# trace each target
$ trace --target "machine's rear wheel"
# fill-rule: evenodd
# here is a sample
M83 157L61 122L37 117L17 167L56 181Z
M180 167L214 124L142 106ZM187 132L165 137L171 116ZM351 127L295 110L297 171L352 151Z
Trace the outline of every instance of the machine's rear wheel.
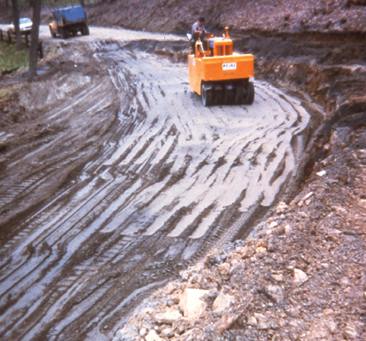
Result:
M233 84L227 84L225 85L224 94L224 104L229 105L235 104L235 96L236 92L235 89L235 85Z
M239 105L242 104L243 104L244 94L244 89L243 85L239 84L236 86L235 97L235 104Z
M248 104L249 105L253 104L255 95L254 84L252 82L248 82L246 89L245 95L244 104Z
M204 106L221 105L239 105L243 104L250 105L254 102L254 96L255 96L253 83L247 80L243 81L233 82L234 83L228 82L202 83L201 88L201 96L202 102Z
M224 103L225 91L224 85L220 84L216 84L214 87L213 93L214 93L213 103L216 105L221 105Z
M207 107L212 105L213 97L212 91L207 88L208 87L204 85L206 84L202 84L201 87L201 94L202 104L206 107Z

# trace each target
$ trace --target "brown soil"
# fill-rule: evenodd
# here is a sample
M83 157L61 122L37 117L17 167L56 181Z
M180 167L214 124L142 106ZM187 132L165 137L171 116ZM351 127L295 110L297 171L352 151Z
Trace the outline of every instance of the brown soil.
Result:
M240 32L246 32L250 31L276 33L323 32L321 33L342 32L364 33L366 29L364 24L366 20L365 0L310 0L306 1L298 0L277 1L261 0L242 1L204 0L199 2L192 0L151 0L147 2L141 2L133 0L115 1L106 1L96 0L93 5L87 5L87 10L90 23L95 25L116 26L141 30L163 32L178 32L183 33L189 31L192 24L200 15L206 17L208 29L215 31L219 30L228 25ZM1 8L0 20L7 22L11 20L11 13L5 8ZM49 21L52 7L44 7L42 19L45 24ZM32 16L29 9L23 8L22 15Z
M221 29L228 24L238 31L255 31L275 33L279 32L365 32L365 26L366 14L364 1L335 0L329 1L310 0L306 1L297 0L281 1L258 0L254 1L241 1L203 0L199 2L191 0L186 1L176 0L171 1L161 0L152 0L147 3L138 3L132 0L120 2L112 1L108 3L101 1L88 9L91 22L100 25L111 25L162 32L167 31L184 32L188 31L192 23L200 16L206 17L208 27L213 30Z

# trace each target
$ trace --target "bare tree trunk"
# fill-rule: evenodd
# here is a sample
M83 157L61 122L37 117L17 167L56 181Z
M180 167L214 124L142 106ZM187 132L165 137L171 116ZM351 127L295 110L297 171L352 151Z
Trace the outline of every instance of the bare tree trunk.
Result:
M31 40L29 56L29 77L31 81L36 74L38 58L39 42L39 30L40 22L41 4L41 0L32 0L33 14L33 20L32 18L33 23L31 35Z
M84 7L85 7L85 1L84 0L80 0L80 4Z
M15 30L16 38L16 48L19 49L20 49L21 45L21 38L19 24L19 11L18 0L12 0L12 12L13 22Z

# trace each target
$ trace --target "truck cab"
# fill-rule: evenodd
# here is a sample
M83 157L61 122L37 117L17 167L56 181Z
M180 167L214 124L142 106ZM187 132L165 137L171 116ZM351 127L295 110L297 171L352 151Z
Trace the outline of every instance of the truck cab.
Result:
M82 6L67 6L69 7L58 8L53 10L52 13L53 20L49 24L49 29L52 37L54 38L60 36L65 39L71 36L76 36L79 31L83 35L89 35L89 30L86 13Z

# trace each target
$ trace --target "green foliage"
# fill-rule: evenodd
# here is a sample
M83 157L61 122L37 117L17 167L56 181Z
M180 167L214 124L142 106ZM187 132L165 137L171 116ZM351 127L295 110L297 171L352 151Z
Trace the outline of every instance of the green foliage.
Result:
M28 50L25 48L20 50L16 50L15 44L9 44L4 42L0 42L0 73L7 71L12 71L24 66L27 66L28 62Z

